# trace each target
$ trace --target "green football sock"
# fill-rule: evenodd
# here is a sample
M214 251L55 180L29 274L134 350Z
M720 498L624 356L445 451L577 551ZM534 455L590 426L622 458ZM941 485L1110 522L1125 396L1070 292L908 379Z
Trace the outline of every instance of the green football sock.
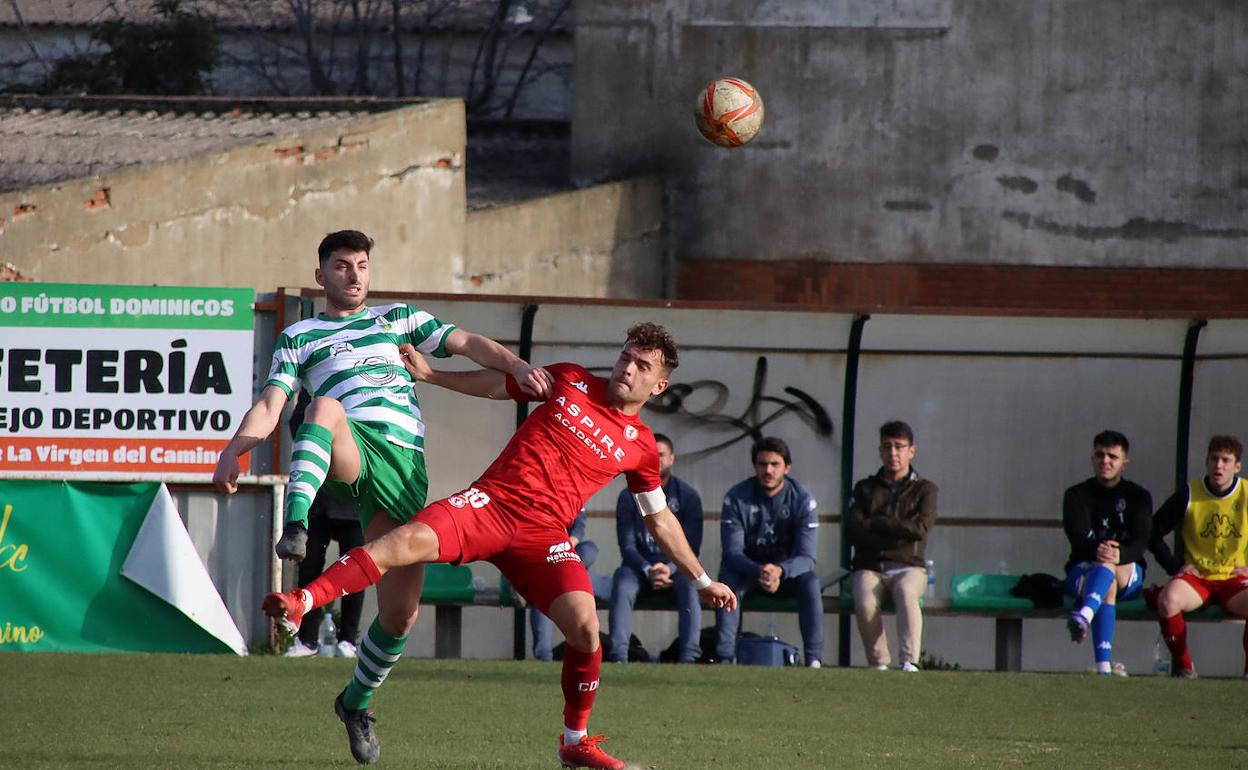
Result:
M343 693L343 703L346 708L356 710L367 708L373 694L381 686L391 669L398 661L404 649L407 637L396 637L383 630L378 619L374 619L357 651L357 662L353 677Z
M292 450L289 483L287 487L285 522L297 521L308 527L308 512L318 491L325 481L329 471L332 442L332 434L328 429L316 424L305 422L300 426L295 435Z

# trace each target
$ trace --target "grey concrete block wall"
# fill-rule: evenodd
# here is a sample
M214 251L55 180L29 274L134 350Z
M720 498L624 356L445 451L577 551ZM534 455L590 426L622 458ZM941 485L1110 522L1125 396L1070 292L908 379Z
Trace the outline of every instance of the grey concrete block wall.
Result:
M1096 266L1248 267L1248 144L1242 138L1248 112L1248 47L1238 44L1248 32L1248 6L1231 0L1002 3L995 0L896 0L884 3L862 1L672 0L626 3L585 0L579 4L574 92L573 171L580 182L641 173L663 173L672 183L671 226L677 258L784 259ZM694 98L708 81L723 75L741 76L759 88L766 103L766 126L752 144L731 151L713 147L698 137L691 118Z

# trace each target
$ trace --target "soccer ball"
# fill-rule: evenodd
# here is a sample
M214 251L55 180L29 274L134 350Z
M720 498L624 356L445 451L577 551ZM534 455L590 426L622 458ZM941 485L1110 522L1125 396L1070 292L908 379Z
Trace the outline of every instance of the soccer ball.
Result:
M707 140L719 146L730 147L740 146L752 140L762 127L764 116L763 100L755 88L743 80L729 77L714 80L699 95L695 104L694 114L698 129Z

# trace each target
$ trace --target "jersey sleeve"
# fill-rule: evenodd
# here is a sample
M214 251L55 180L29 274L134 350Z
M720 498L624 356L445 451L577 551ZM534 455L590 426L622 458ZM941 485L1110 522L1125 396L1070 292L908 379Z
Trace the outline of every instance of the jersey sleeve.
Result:
M300 364L298 350L295 346L293 340L284 332L279 338L273 356L270 372L264 387L271 385L279 387L289 398L297 392L300 386Z
M662 482L659 470L657 447L652 435L647 429L643 434L647 443L639 463L634 469L624 471L629 491L635 494L649 493L657 490L662 492Z
M446 340L450 333L457 328L454 324L447 323L435 317L422 309L410 306L400 305L399 308L404 308L396 322L397 330L404 341L410 343L421 352L441 359L451 355L446 349Z

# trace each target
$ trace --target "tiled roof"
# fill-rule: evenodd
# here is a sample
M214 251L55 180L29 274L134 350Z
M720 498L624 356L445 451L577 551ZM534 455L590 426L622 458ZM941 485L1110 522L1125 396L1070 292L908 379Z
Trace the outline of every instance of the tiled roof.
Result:
M86 26L104 20L123 17L135 22L153 21L157 18L152 0L17 0L16 4L0 1L0 26ZM201 0L190 7L215 21L219 27L236 29L245 28L286 29L295 26L285 3L244 0ZM428 23L434 29L481 30L489 25L498 6L498 0L444 0L433 5L440 10ZM562 0L519 0L511 7L512 24L521 27L529 25L543 28L560 9L565 9L555 29L566 31L572 27L572 9ZM318 27L350 25L350 15L344 15L336 3L320 3L317 7ZM404 28L416 29L426 25L425 4L408 3L401 16ZM377 21L380 27L390 23L388 2Z
M345 123L368 113L413 104L418 100L369 100L365 99L313 100L162 99L86 97L0 97L0 193L69 179L95 175L138 164L156 163Z

